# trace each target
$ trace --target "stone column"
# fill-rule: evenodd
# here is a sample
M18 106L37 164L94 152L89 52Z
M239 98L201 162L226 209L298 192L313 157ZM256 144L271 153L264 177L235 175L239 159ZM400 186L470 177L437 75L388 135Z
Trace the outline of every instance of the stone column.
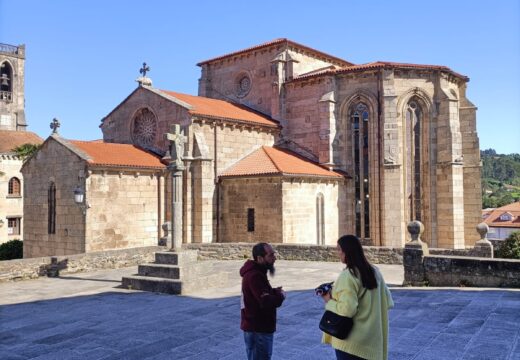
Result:
M393 70L384 70L381 74L381 78L380 91L383 95L382 109L383 117L383 135L380 141L383 142L383 171L380 181L381 186L379 191L382 191L382 204L383 208L381 220L383 223L382 245L393 247L403 247L406 238L405 225L406 224L404 202L404 169L402 165L403 142L402 139L402 121L398 118L397 103L397 97L395 92L394 75Z
M436 173L437 187L437 232L438 246L443 248L464 249L464 196L462 143L459 118L458 100L451 91L449 79L441 73L438 79L437 97L439 108L437 135L437 149L438 153Z
M180 168L174 164L170 164L168 167L171 172L172 176L172 200L171 198L172 206L172 216L171 223L173 224L172 233L172 250L180 250L182 246L182 236L183 222L182 211L183 207L182 198L182 172L183 168Z
M466 98L466 83L462 83L459 87L459 92L460 106L459 108L460 126L462 138L462 150L464 162L463 166L464 206L464 224L465 246L473 246L478 238L474 230L475 224L481 221L482 198L481 191L481 169L479 139L477 135L476 122L476 113L477 107Z

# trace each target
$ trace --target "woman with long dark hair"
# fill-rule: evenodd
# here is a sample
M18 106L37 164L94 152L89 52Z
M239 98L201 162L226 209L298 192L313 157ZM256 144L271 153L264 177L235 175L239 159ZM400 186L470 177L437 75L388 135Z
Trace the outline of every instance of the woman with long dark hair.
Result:
M354 325L348 337L344 340L336 338L324 333L322 342L329 344L335 349L337 359L370 359L378 360L388 358L388 309L394 306L391 294L379 270L368 262L365 256L359 239L353 235L345 235L338 240L337 247L338 255L342 263L346 264L346 268L340 274L334 283L332 291L321 296L326 304L324 308L339 315L352 318Z

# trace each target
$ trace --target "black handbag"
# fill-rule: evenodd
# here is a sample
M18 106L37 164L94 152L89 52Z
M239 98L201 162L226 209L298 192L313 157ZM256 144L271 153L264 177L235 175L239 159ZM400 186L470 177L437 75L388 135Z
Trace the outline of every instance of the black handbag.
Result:
M353 322L352 318L339 315L331 311L326 310L321 319L319 325L320 330L336 338L341 339L346 339L348 336L353 326Z
M352 329L353 325L353 320L352 318L340 315L326 309L320 321L319 326L320 330L334 337L342 340L347 338ZM361 300L365 294L367 289L365 289L359 300Z

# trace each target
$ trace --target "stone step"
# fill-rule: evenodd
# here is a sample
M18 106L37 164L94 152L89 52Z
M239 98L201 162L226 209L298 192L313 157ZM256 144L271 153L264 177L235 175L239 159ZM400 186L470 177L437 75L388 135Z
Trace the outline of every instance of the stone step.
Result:
M179 279L181 272L179 266L175 265L159 264L146 264L138 266L138 276L145 276L165 278L172 279Z
M131 276L123 277L122 282L122 287L129 289L163 293L172 294L182 294L183 286L182 281L175 279L167 279L163 278L133 275Z
M211 275L214 271L214 267L212 263L208 262L194 262L183 266L164 264L159 264L153 263L143 264L138 266L138 275L143 276L161 277L163 278L178 279L189 280L198 278L198 277Z
M168 252L170 251L163 252L159 252L155 253L155 263L159 264L182 265L195 262L197 261L198 251L196 250L182 250L182 252Z

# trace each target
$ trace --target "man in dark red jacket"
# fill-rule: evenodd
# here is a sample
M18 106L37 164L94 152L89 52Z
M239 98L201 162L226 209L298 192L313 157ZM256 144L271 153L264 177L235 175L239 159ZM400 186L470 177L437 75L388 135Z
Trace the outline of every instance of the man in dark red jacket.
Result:
M267 274L268 270L273 277L275 270L274 265L276 258L273 248L268 243L258 243L252 249L253 260L247 260L240 270L240 274L242 278L241 317L241 328L244 332L244 338L248 360L266 360L271 359L273 343L273 335L276 330L276 308L280 307L285 298L285 293L281 287L273 289L268 281Z

